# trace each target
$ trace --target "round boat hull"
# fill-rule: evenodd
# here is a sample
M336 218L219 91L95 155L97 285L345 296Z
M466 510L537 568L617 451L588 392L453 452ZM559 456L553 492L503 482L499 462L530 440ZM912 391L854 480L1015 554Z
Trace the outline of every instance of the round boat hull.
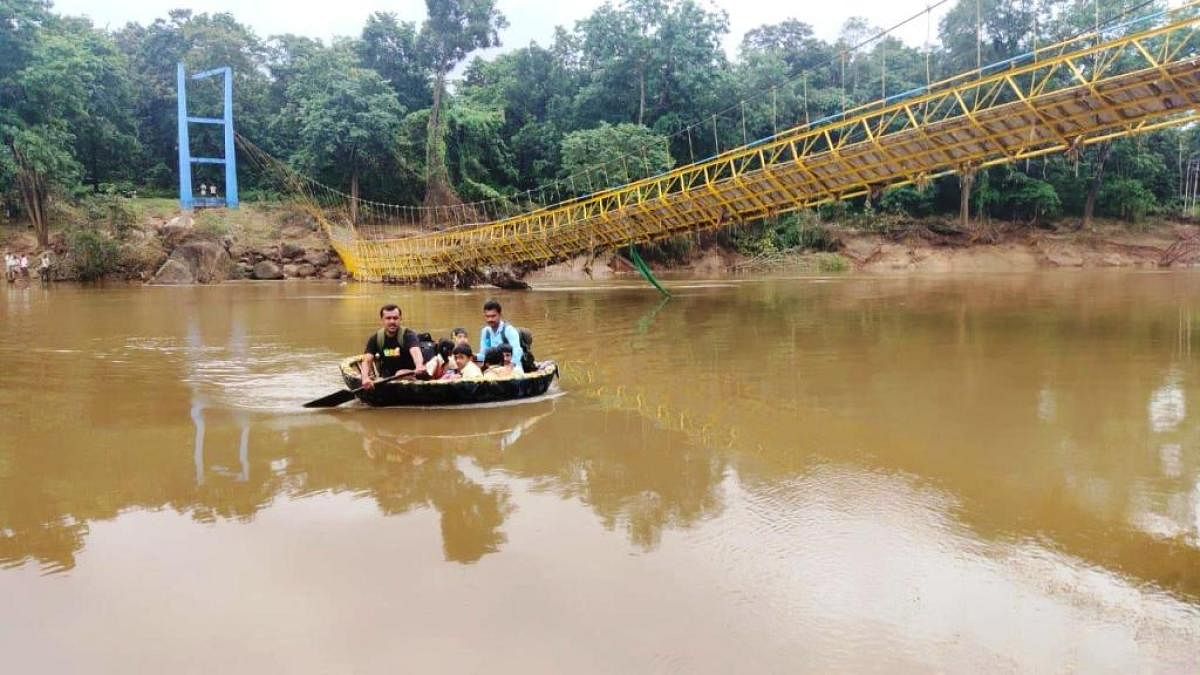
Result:
M363 390L356 394L358 399L371 406L425 406L464 405L499 402L536 397L545 394L558 373L557 365L553 361L540 362L536 372L505 379L437 380L426 381L410 380L396 380L380 385L369 391ZM340 370L347 387L351 389L358 389L361 385L356 356L343 362Z

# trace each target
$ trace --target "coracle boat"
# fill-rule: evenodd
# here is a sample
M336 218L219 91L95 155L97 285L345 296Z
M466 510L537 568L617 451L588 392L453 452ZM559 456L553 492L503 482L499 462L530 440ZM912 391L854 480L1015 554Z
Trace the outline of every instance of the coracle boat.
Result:
M544 395L558 374L558 367L554 361L537 362L537 370L503 379L419 380L394 380L378 385L372 390L362 390L354 393L358 399L371 406L425 406L464 405L525 399ZM360 389L362 382L358 367L361 356L351 356L340 362L340 370L347 387L352 390Z

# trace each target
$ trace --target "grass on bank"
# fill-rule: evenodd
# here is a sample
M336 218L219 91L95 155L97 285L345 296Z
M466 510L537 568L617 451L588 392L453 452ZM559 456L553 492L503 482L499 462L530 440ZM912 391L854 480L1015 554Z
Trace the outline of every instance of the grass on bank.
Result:
M178 199L158 197L128 197L111 192L88 195L77 203L55 201L50 210L49 240L61 277L88 280L116 274L137 278L153 272L165 261L169 252L164 249L159 229L181 215ZM196 232L220 239L229 238L233 251L260 250L288 241L307 248L320 248L327 245L315 222L304 210L294 205L277 201L242 202L239 209L201 209L192 214L192 227ZM31 253L39 250L33 228L28 222L0 220L0 248Z

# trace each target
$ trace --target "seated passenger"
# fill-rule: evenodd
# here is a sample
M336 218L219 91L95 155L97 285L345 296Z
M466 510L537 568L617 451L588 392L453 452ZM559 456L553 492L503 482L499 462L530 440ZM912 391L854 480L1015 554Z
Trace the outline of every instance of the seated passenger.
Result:
M513 351L511 345L503 344L487 352L484 360L485 364L484 377L490 379L499 379L512 377L514 374L514 369L512 363Z
M453 329L452 336L455 346L459 344L469 344L469 338L466 329L461 327Z
M452 354L454 345L449 339L443 338L437 343L435 354L426 363L425 367L430 379L439 379L443 378L446 372L456 370L457 366L454 362Z
M469 344L460 344L453 348L452 353L460 375L464 379L478 379L482 377L482 372L478 366L474 363L472 350Z

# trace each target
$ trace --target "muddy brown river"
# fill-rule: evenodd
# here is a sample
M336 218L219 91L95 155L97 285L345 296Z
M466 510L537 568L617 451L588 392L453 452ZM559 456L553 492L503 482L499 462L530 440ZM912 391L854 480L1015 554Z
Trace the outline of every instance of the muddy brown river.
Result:
M315 282L180 288L0 286L0 671L13 673L776 672L1199 672L1200 641L1200 273L1116 272L920 278L838 277L671 282L677 296L665 302L640 281L542 287L530 293L453 292ZM484 299L501 299L507 318L536 332L535 353L559 361L564 374L549 398L519 405L460 410L301 409L299 404L341 388L334 361L363 347L383 301L401 304L407 324L441 334L465 325L476 342Z

